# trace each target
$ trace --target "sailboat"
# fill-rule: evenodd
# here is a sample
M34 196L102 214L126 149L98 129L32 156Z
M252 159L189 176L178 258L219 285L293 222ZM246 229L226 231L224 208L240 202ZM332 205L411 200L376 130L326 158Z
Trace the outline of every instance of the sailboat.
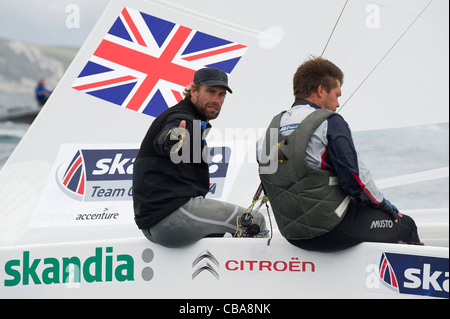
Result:
M341 252L327 254L304 251L288 243L279 233L269 207L261 210L273 228L271 238L205 238L186 248L170 249L149 242L135 226L131 196L131 179L134 159L142 139L156 116L179 100L194 71L205 66L221 68L228 73L234 94L229 95L208 139L211 155L211 188L207 196L248 207L260 182L255 155L256 140L264 132L273 115L292 106L292 77L297 67L310 55L323 56L338 65L346 73L340 112L355 131L401 127L448 122L448 0L351 1L257 0L224 2L168 0L112 0L42 110L0 172L0 298L219 298L296 298L449 298L448 207L417 210L416 215L425 216L432 210L434 219L422 218L418 224L420 235L426 246L374 243L364 243ZM438 167L385 178L381 183L386 187L448 177L448 167Z
M15 107L7 110L2 114L0 114L0 122L5 122L9 121L17 123L32 123L38 114L40 110L40 108L36 107Z

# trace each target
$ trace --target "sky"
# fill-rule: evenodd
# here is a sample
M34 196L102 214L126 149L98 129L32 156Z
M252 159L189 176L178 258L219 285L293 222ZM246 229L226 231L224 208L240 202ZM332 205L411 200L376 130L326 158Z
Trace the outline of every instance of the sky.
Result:
M37 44L75 47L79 47L83 44L87 37L109 2L109 0L4 0L0 0L0 38L14 39Z

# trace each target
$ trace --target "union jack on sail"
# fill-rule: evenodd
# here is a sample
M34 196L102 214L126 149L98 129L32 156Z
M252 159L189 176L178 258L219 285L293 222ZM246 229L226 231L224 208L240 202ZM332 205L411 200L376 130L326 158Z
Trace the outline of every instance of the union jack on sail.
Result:
M232 42L204 33L125 7L86 65L73 84L72 88L129 109L156 117L166 109L180 101L184 88L192 82L195 71L204 67L215 67L230 74L246 51L246 46Z

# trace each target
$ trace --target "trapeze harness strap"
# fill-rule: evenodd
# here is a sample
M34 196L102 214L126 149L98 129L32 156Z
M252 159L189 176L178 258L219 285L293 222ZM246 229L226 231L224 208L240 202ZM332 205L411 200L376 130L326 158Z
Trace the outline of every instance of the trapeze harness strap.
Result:
M315 111L305 118L292 134L286 137L279 132L280 122L283 112L274 117L267 131L264 143L266 150L274 150L274 146L270 145L270 129L278 129L278 159L270 158L268 163L260 163L260 177L266 194L270 201L274 215L281 233L284 237L291 240L308 239L324 234L334 228L345 215L350 199L340 188L337 182L337 177L334 172L315 169L309 166L306 160L306 147L314 132L322 122L331 116L341 116L325 109ZM262 167L272 164L274 160L278 160L278 166L274 174L263 174Z

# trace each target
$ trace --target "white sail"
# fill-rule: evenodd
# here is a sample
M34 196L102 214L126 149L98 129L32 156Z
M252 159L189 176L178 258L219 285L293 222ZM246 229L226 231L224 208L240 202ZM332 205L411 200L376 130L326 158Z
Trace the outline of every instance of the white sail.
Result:
M199 32L214 37L218 43L195 57L187 42L181 45L176 65L185 67L195 59L199 60L197 67L219 62L210 58L212 53L223 55L223 61L235 61L229 73L234 94L228 95L220 116L215 122L207 144L213 147L228 147L232 152L226 176L217 176L218 193L208 195L248 207L259 183L254 153L254 143L274 114L290 107L293 101L292 77L297 67L310 55L322 55L339 65L345 73L341 113L355 131L448 122L448 0L387 1L273 1L265 0L214 2L208 1L112 0L40 114L0 172L0 252L3 257L0 266L0 297L44 296L71 297L94 295L100 291L107 296L142 296L137 291L150 283L159 288L143 297L230 297L246 297L246 291L236 294L233 283L249 272L273 285L273 294L256 294L257 297L309 297L303 293L291 291L280 293L279 285L302 271L302 284L312 288L310 297L385 297L387 292L399 297L427 294L431 288L437 297L448 297L448 248L403 246L382 244L363 244L342 254L322 255L300 251L276 234L270 246L263 240L205 239L188 249L174 252L149 243L134 224L130 190L133 155L158 111L152 108L151 115L143 114L155 95L168 102L175 102L182 85L165 80L158 81L159 96L152 89L143 96L137 89L146 85L149 71L132 64L144 54L158 56L157 47L169 48L166 38L185 32L189 41ZM406 256L427 256L427 263L447 261L447 269L432 286L411 288L407 292L384 281L379 266L391 254ZM219 281L214 281L219 292L209 295L205 286L210 279L204 271L193 279L194 261L205 250L210 251L220 264ZM78 157L91 176L75 187L69 188L69 167ZM170 276L161 273L165 266L179 280L181 289L175 294L162 288ZM42 258L35 275L23 275L24 264ZM128 57L114 45L130 45L138 52ZM412 287L421 279L413 274L405 279L402 268L403 283ZM339 279L334 287L317 287L318 273L324 282ZM153 23L160 23L170 28L155 36ZM437 228L448 244L448 217L445 225ZM119 69L115 54L130 64ZM267 278L278 271L283 278ZM70 264L69 259L75 256L81 261ZM206 269L217 269L210 260ZM358 268L362 276L350 276ZM123 90L114 89L119 80ZM416 257L410 257L416 270ZM72 282L63 279L65 271ZM431 270L421 267L420 274ZM337 267L329 266L339 260Z

